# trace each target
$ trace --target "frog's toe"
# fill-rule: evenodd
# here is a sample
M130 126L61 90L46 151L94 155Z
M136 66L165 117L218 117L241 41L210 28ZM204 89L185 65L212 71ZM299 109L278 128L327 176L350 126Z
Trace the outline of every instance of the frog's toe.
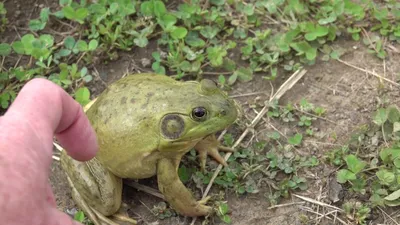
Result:
M127 211L129 208L129 207L126 203L122 203L120 208L118 212L112 215L113 218L120 221L125 222L124 224L131 225L136 225L137 223L137 221L129 217Z
M234 149L221 145L214 135L210 135L201 141L194 147L199 154L199 158L201 170L204 171L205 169L207 155L209 155L213 158L219 163L225 166L227 166L227 164L224 158L220 155L219 150L227 152L234 152Z
M206 204L211 198L211 196L208 196L203 199L198 201L199 204Z
M204 204L203 201L204 200L201 200L196 203L198 203L195 210L195 213L191 214L192 213L187 213L187 215L192 216L205 216L209 215L213 212L213 208Z

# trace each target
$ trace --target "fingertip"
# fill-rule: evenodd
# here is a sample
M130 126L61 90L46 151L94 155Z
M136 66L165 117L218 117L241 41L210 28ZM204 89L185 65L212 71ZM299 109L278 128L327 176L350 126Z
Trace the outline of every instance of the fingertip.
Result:
M82 109L80 109L73 124L65 130L60 132L56 134L56 136L61 145L67 150L68 155L76 160L81 161L85 161L89 160L95 156L98 149L97 139L94 131Z

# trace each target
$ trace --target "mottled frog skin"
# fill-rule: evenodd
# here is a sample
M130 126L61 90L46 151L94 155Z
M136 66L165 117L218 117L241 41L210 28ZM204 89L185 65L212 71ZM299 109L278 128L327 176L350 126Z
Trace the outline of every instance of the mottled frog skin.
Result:
M180 214L188 216L199 216L208 215L213 209L201 201L196 201L188 189L183 185L178 176L177 171L182 156L194 147L199 152L200 164L204 170L207 153L221 163L227 165L217 150L231 150L219 144L215 137L215 133L229 126L238 118L238 108L235 102L219 89L213 81L205 79L199 82L189 81L185 82L177 81L165 75L149 74L136 74L127 76L113 83L95 100L88 105L86 112L88 118L96 133L100 149L94 159L86 162L79 162L74 160L63 151L61 158L62 167L66 171L72 190L73 198L95 224L116 224L107 216L117 215L121 207L122 178L142 179L157 176L159 189L173 208ZM135 221L124 218L133 224Z

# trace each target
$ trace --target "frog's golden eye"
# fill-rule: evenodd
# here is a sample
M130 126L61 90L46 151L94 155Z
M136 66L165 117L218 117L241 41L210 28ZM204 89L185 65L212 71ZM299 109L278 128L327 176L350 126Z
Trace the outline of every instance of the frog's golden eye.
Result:
M204 121L207 117L207 110L203 107L197 107L192 110L192 115L191 115L194 120L199 121Z

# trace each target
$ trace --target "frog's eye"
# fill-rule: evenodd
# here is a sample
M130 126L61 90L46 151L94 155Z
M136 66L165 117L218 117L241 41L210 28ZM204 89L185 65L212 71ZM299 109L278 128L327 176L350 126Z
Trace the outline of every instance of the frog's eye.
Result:
M197 121L204 121L206 118L207 114L207 110L203 107L197 107L192 110L192 118Z

